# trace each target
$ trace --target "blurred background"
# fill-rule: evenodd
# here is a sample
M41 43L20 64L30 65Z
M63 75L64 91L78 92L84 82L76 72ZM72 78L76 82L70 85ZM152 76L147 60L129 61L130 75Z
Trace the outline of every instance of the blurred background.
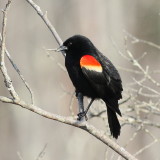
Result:
M142 0L136 0L132 1L128 0L121 1L113 0L89 0L85 1L73 0L48 0L44 1L40 0L35 2L39 5L44 12L47 11L48 17L56 29L63 41L69 37L76 34L81 34L87 36L95 44L97 48L109 58L118 69L122 78L124 88L123 97L127 99L128 91L128 84L135 78L141 77L131 72L126 72L124 68L136 69L131 63L118 54L119 51L124 52L126 47L125 41L126 33L124 30L141 39L152 42L156 44L160 44L160 0L154 0L150 1ZM49 57L44 49L59 47L54 38L42 20L28 3L24 0L17 0L12 2L8 17L6 46L16 64L34 92L35 104L43 109L47 111L65 116L72 116L69 107L74 89L66 72L58 64L64 65L64 58L61 54L52 52ZM6 104L0 102L0 159L5 160L17 160L22 156L24 160L30 159L31 160L36 159L41 151L45 148L45 154L41 159L49 160L53 159L64 160L90 160L117 159L117 155L101 142L87 133L79 129L44 118L31 112L17 106ZM129 125L122 127L121 135L117 141L121 146L125 146L129 139L135 136L135 139L125 148L132 154L144 149L141 153L137 155L137 159L160 159L159 149L160 145L158 139L156 144L153 137L159 138L159 129L148 127L134 135L135 132L139 126ZM149 53L140 62L144 69L148 64L150 71L160 69L160 50L142 43L131 44L132 38L128 37L127 47L137 59L145 52ZM16 90L20 96L22 98L29 103L31 102L30 95L22 82L10 63L6 59L6 64ZM106 130L106 125L102 119L98 118L93 118L88 121L99 129ZM0 95L9 96L4 84L2 75L0 73ZM76 98L74 98L72 109L76 115L78 111ZM160 120L158 116L150 115L149 119L157 124ZM153 99L144 97L140 97L138 100L149 103ZM0 10L5 7L6 0L0 0ZM153 76L158 81L160 77L159 71ZM93 108L97 105L104 105L99 102L95 102ZM2 22L2 12L0 18L0 29ZM123 114L125 110L122 105L121 109ZM154 143L145 149L143 148L152 143ZM158 102L156 98L153 102ZM147 130L151 134L146 134ZM145 117L144 113L140 116ZM118 51L114 44L116 44Z

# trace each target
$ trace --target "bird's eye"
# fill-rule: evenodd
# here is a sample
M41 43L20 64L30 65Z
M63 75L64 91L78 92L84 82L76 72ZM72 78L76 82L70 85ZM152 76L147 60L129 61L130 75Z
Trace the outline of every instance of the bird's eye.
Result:
M68 46L71 46L72 44L72 42L70 42L69 41Z

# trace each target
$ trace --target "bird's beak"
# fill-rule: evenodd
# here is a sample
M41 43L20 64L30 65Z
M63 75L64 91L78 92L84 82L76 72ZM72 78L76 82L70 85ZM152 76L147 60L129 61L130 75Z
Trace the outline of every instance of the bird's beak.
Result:
M56 52L66 51L68 48L66 46L62 45L60 47L56 49Z

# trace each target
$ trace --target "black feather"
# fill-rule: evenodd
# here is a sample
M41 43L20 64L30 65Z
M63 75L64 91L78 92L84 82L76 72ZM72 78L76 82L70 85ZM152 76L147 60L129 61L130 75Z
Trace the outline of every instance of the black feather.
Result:
M110 108L109 106L107 109L108 121L111 134L111 136L112 134L114 138L118 138L119 134L120 136L120 131L121 127L118 120L116 113L111 109Z

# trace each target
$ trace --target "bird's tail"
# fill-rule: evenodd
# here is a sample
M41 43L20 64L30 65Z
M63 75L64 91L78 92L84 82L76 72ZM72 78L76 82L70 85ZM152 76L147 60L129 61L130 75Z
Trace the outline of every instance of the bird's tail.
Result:
M113 110L107 105L107 110L108 120L110 131L112 136L117 139L120 134L120 131L121 127L119 122L115 111Z

